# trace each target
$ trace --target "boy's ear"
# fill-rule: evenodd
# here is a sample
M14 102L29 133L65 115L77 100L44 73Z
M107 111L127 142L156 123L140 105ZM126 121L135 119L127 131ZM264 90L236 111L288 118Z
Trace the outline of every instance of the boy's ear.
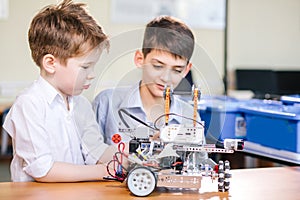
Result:
M192 68L192 64L193 63L189 62L186 67L184 73L183 78L186 76L191 69Z
M42 63L42 67L46 72L51 74L55 73L56 69L56 61L55 57L51 54L46 54L43 58Z
M139 50L138 49L135 53L134 60L135 65L140 68L142 67L144 62L144 58L143 53Z

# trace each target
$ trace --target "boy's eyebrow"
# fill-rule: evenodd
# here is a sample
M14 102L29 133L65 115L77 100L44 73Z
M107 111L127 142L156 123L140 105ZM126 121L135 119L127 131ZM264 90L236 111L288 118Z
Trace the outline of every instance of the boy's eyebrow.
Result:
M152 58L151 61L154 61L159 63L163 65L165 65L167 64L155 58ZM185 68L187 66L185 65L176 65L171 67L181 68Z
M91 65L95 63L96 62L90 61L92 62L83 62L83 64L87 65Z
M157 59L153 58L150 60L153 61L157 62L161 64L165 64L165 63Z

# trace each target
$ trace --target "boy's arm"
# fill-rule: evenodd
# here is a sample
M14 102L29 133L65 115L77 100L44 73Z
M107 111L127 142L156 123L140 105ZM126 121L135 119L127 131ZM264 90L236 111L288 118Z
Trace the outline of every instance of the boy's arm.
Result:
M41 182L72 182L85 181L89 181L102 180L104 176L107 176L106 165L102 164L96 165L77 165L68 163L60 162L54 162L53 166L51 168L45 176L39 178L35 178L36 181Z
M81 99L75 113L75 118L77 122L78 128L81 134L82 152L85 158L86 165L79 165L70 163L62 162L54 162L51 168L44 177L34 178L37 182L68 182L87 181L102 180L104 176L108 175L105 162L106 163L112 159L114 154L117 150L114 146L110 146L104 143L102 135L96 122L94 113L89 102L85 99Z
M112 155L116 152L116 148L113 146L109 146L105 151L103 155L100 158L97 163L97 165L77 165L68 163L60 162L55 162L49 171L45 176L37 178L35 178L36 181L41 182L71 182L88 181L92 181L103 180L103 177L108 176L109 176L107 169L106 163L111 160L112 160ZM127 143L126 142L124 151L126 155L129 152L128 147L129 143ZM126 160L123 164L125 166L127 166Z
M81 141L83 153L87 165L88 164L105 163L111 160L113 156L117 150L115 146L109 146L108 144L104 143L103 132L99 126L96 120L95 114L89 101L82 98L83 101L79 103L86 106L80 108L78 113L76 113L75 117L78 121L78 125L81 136Z

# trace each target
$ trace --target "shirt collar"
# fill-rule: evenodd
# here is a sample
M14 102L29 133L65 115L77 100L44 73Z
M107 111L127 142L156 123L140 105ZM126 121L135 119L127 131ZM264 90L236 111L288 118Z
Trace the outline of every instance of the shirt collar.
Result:
M124 100L121 104L122 109L123 108L132 109L138 108L145 112L142 105L143 105L142 102L139 88L140 88L141 81L139 81L130 88ZM171 103L170 109L170 113L175 113L180 115L182 112L182 106L178 101L178 97L174 96L173 95L173 100ZM181 123L182 121L182 117L174 115L170 115L169 117L169 121L175 120L175 123Z
M36 83L41 86L42 90L47 101L50 105L56 100L54 99L60 99L63 103L63 98L61 94L48 82L41 76L40 75ZM70 107L73 107L73 99L74 98L70 97L68 98Z
M134 84L128 91L127 95L124 97L124 101L122 101L121 106L121 107L126 108L141 108L143 110L141 98L139 87L140 86L140 82Z

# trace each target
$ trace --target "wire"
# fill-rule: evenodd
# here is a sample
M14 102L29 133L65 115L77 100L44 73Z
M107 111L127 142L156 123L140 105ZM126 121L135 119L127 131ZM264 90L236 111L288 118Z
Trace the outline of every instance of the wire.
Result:
M196 120L192 119L194 118L185 117L185 116L174 113L169 113L167 114L169 115L173 115L181 117L195 122L202 126L203 127L205 126L200 122ZM156 125L157 123L160 119L161 118L165 116L166 115L168 115L166 114L164 114L160 116L155 120L154 124L154 128L157 130L159 130L159 129Z
M119 116L121 120L125 125L127 128L130 128L126 121L125 121L121 112L121 111L127 114L128 114L126 110L122 109L119 109L118 112Z
M125 168L122 164L122 163L119 159L117 155L120 154L121 156L121 160L123 155L124 157L125 155L125 154L121 152L116 152L115 155L115 159L119 165L121 165L123 169L127 172L128 172L127 168Z
M154 130L160 130L158 129L157 129L149 125L140 119L131 114L124 109L122 108L118 110L118 115L119 113L120 118L127 128L130 128L129 125L128 125L123 117L122 112L124 113L133 119L149 128L153 129Z
M161 129L157 127L157 122L163 117L167 115L168 114L163 114L156 119L154 123L154 127L151 126L141 120L128 112L124 109L122 108L118 110L118 115L119 113L120 118L127 128L131 128L130 127L126 122L122 114L123 113L124 113L133 119L142 124L156 131ZM181 117L192 121L199 124L203 127L205 128L205 126L200 122L192 118L186 117L185 116L174 113L168 113L169 116L172 115ZM217 142L219 140L215 138L214 138Z
M106 166L107 172L111 177L116 178L117 178L116 175L111 173L109 167L110 169L110 164L113 162L115 162L115 159L114 159L110 161L109 161ZM114 170L115 173L115 168L113 168Z
M106 166L107 172L110 176L119 181L124 181L127 176L128 172L127 168L124 167L120 161L118 157L118 153L119 154L126 157L126 155L124 153L120 152L116 152L114 155L112 160L108 162ZM118 173L118 168L119 166L122 170L121 172L119 171ZM113 169L113 173L112 174L111 169ZM113 167L111 167L111 164L113 164ZM125 172L122 171L124 170Z

